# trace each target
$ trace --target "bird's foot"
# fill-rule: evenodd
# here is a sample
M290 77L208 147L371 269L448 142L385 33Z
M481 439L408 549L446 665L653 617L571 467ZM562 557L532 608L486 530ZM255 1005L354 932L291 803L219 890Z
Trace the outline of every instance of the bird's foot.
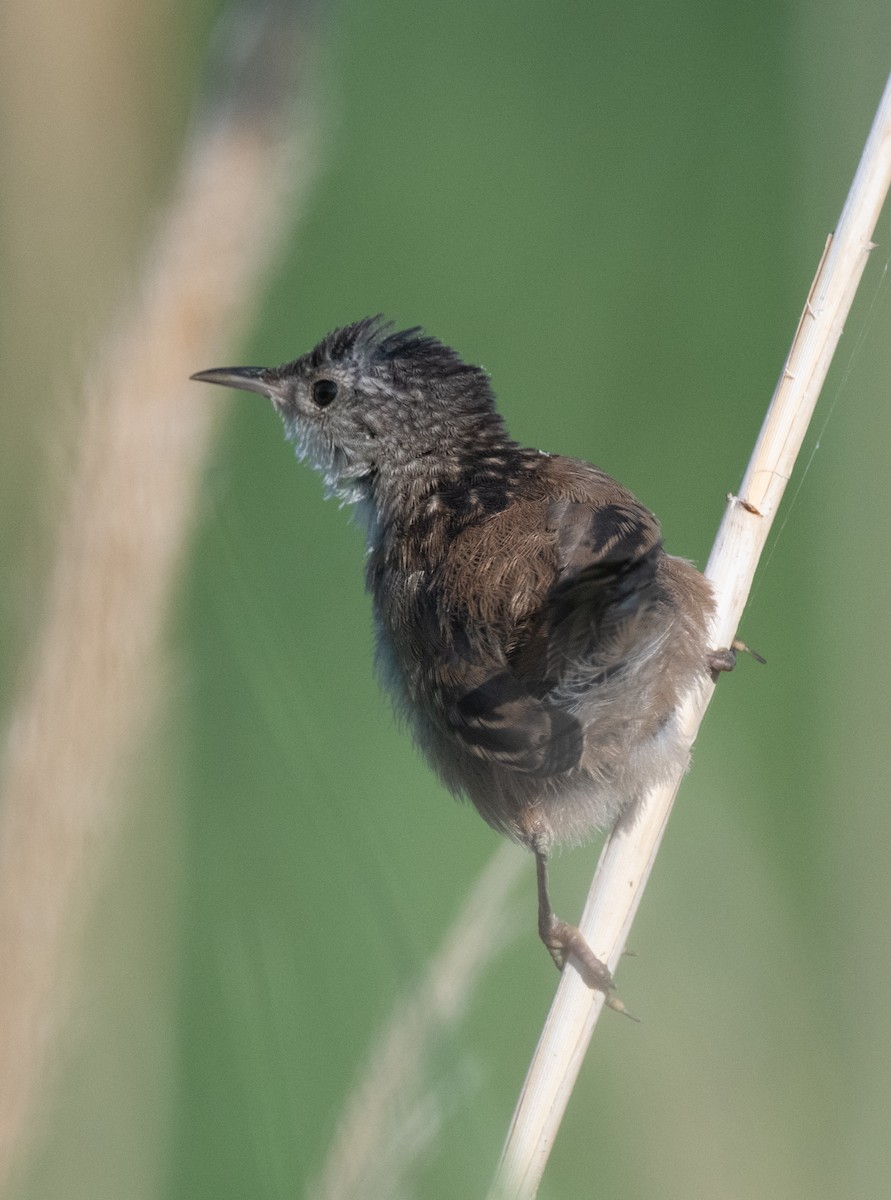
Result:
M605 993L605 1006L635 1021L639 1020L626 1007L620 998L614 994L615 985L611 973L607 967L593 952L578 928L558 919L554 914L550 913L540 929L541 936L558 969L562 972L569 957L573 958L582 978L590 988Z
M710 672L716 675L722 672L728 672L733 670L736 665L737 655L735 647L725 648L710 650L707 657L707 665Z
M552 912L540 930L540 935L558 969L562 971L570 955L575 959L582 977L590 988L602 991L607 995L614 990L615 985L609 969L593 952L578 928L560 920Z
M747 653L763 666L767 661L759 654L739 639L734 639L729 648L721 648L710 651L707 657L707 664L710 671L715 674L733 670L736 664L738 653Z

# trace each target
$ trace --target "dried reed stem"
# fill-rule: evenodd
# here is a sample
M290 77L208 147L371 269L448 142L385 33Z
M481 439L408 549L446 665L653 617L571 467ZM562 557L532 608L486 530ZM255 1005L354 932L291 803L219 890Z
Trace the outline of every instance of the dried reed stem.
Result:
M713 644L728 646L735 635L761 553L792 470L872 246L872 235L891 180L891 82L889 78L835 234L827 245L738 496L730 498L706 571L718 597ZM530 1200L534 1197L603 1003L603 995L589 990L574 970L564 972L524 1083L490 1195L493 1200ZM634 826L616 831L604 846L580 925L595 953L615 969L650 872L679 785L679 781L651 792ZM692 742L714 690L698 701L688 700L682 711L684 725Z
M293 217L295 194L310 175L307 113L294 120L294 67L305 60L303 10L294 4L244 7L228 51L244 60L225 63L225 89L199 121L185 155L174 199L158 233L138 296L91 372L85 391L79 452L58 529L57 549L29 668L14 704L4 749L0 798L0 1191L29 1139L47 1056L66 1010L84 910L119 817L121 773L150 713L164 622L186 538L190 531L200 470L221 405L186 381L197 364L217 360L243 328L272 253Z

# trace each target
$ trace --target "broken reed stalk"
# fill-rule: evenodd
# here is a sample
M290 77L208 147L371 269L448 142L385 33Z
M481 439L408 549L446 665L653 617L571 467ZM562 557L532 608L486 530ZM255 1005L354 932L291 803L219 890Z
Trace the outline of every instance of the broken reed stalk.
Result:
M734 638L764 545L798 454L871 249L873 232L891 182L891 81L889 77L835 233L829 238L738 496L731 495L705 573L714 586L717 604L713 645L728 646ZM533 1200L593 1031L604 1004L603 994L589 990L575 970L564 971L520 1095L490 1195L490 1200ZM596 954L614 970L622 953L680 783L680 777L674 783L652 790L633 825L613 832L603 849L579 927ZM713 684L701 698L687 700L681 713L684 728L693 742L714 689Z
M223 85L200 117L184 156L176 192L149 253L149 268L120 328L110 336L85 384L78 456L58 525L56 550L29 666L13 705L5 737L0 794L0 1193L30 1142L50 1054L68 1006L81 941L83 916L120 819L121 776L150 714L163 647L164 622L196 507L196 490L222 403L204 398L187 380L197 363L216 360L240 336L283 232L294 223L295 199L312 174L309 113L294 110L309 37L302 5L267 3L237 6L220 70Z

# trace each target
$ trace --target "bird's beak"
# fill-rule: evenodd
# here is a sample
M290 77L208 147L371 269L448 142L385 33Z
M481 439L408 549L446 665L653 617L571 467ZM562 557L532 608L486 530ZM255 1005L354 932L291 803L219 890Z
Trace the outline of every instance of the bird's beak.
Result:
M192 375L190 379L258 393L275 402L283 401L281 382L270 378L271 373L268 368L250 367L225 367L198 372Z

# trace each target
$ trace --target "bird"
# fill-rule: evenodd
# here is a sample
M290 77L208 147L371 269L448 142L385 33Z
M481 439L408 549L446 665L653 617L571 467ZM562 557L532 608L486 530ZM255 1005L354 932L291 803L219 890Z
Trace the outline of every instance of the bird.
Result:
M627 488L592 463L520 445L509 436L487 373L417 326L400 330L377 315L337 328L301 357L277 367L228 367L199 371L191 379L261 394L272 402L298 455L322 475L327 494L354 508L367 540L365 582L373 604L377 674L423 755L450 793L470 801L489 826L530 850L536 862L539 935L560 971L571 959L589 986L609 994L614 980L577 927L556 917L549 898L548 861L554 846L578 845L630 815L650 788L686 769L690 749L676 716L682 699L734 665L736 648L711 649L712 586L689 561L666 553L658 520Z

